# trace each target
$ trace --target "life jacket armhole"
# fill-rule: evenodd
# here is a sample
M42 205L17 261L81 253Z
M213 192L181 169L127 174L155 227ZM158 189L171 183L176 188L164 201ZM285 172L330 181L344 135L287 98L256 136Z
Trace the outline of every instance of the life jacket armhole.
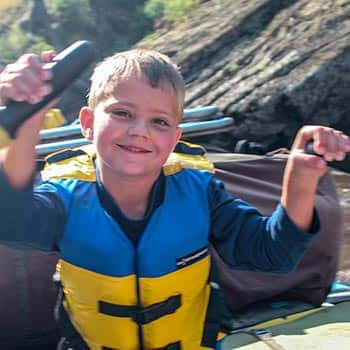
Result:
M94 162L95 154L86 152L84 149L76 148L78 149L69 149L55 153L47 157L43 170L41 172L41 177L43 181L54 179L75 179L88 182L96 182L96 172Z
M87 154L84 150L80 149L65 149L65 150L53 153L54 154L51 154L45 158L46 163L50 164L55 163L57 163L66 160L70 158L76 157L81 155L85 155Z
M181 140L176 144L174 151L175 153L179 153L195 155L200 155L204 156L206 154L206 150L203 146L196 144L195 144Z
M215 172L215 168L213 163L206 157L206 151L203 146L183 141L179 141L174 150L169 156L166 162L163 167L163 171L166 176L171 175L180 171L187 168L193 169L204 170L213 173Z

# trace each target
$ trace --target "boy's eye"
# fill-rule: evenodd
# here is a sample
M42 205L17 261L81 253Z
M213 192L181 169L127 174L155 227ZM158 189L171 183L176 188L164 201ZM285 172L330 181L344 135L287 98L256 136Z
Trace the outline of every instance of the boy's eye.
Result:
M162 126L170 126L169 122L166 120L162 118L155 118L154 121L155 124Z
M111 114L115 115L119 117L123 117L127 118L130 117L130 113L128 111L122 110L115 110L111 112L113 113Z

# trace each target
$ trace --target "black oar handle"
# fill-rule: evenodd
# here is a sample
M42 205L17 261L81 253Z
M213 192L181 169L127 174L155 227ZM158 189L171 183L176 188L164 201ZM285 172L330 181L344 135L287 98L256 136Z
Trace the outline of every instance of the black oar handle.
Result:
M314 149L314 142L312 141L308 141L308 142L305 147L304 151L308 154L313 155L322 156L318 154L317 154Z
M53 76L49 82L52 87L52 92L43 98L39 103L33 104L25 102L18 102L12 101L4 106L0 106L0 134L9 136L9 138L14 138L17 128L27 119L46 105L55 98L77 78L90 63L92 63L95 57L95 52L90 41L77 41L65 49L56 56L52 62L46 64L45 66L52 70Z
M348 153L347 152L345 159L341 161L333 161L327 162L328 166L339 168L343 170L349 168L350 160L350 154ZM310 141L306 144L305 149L305 153L322 157L323 156L315 152L314 148L314 144L313 141Z

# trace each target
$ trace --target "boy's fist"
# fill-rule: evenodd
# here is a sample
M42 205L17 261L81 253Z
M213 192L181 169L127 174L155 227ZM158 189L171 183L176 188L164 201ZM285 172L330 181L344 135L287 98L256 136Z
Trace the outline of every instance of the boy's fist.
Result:
M32 54L26 54L22 56L15 62L6 66L0 74L0 98L1 104L6 104L9 100L18 101L25 101L33 104L38 102L45 96L51 92L51 87L48 82L52 77L52 74L50 70L45 68L44 64L51 61L55 55L54 52L43 52L41 59L38 55Z
M350 151L350 138L342 132L329 127L321 126L304 126L298 132L294 141L291 154L291 161L296 168L300 170L296 173L303 173L317 178L323 175L327 168L327 161L331 161L335 160L342 161L345 157L346 153ZM314 151L321 156L321 157L305 153L305 148L308 142L313 141Z
M20 102L24 101L33 104L37 103L52 91L49 81L52 77L52 73L50 69L45 68L45 63L51 62L55 55L54 51L47 51L40 56L33 54L24 54L15 62L6 66L0 74L0 104L6 104L10 101L15 101ZM44 119L45 114L52 104L44 108L34 116L22 124L17 133L17 137L35 138L40 129Z

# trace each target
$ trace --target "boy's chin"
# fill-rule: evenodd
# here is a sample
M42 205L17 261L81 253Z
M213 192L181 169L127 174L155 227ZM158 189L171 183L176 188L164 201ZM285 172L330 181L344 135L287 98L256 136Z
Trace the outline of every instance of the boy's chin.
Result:
M108 176L108 179L112 177L116 179L121 178L130 178L128 179L135 178L144 179L148 177L151 179L157 178L162 170L163 166L161 165L154 167L155 166L150 167L149 164L145 163L144 164L128 162L127 161L123 162L109 162L100 160L100 171L102 175Z
M149 169L134 167L128 167L130 168L118 169L114 169L114 174L118 177L139 178L151 177L152 178L157 177L161 171L162 168L157 169L150 171Z

